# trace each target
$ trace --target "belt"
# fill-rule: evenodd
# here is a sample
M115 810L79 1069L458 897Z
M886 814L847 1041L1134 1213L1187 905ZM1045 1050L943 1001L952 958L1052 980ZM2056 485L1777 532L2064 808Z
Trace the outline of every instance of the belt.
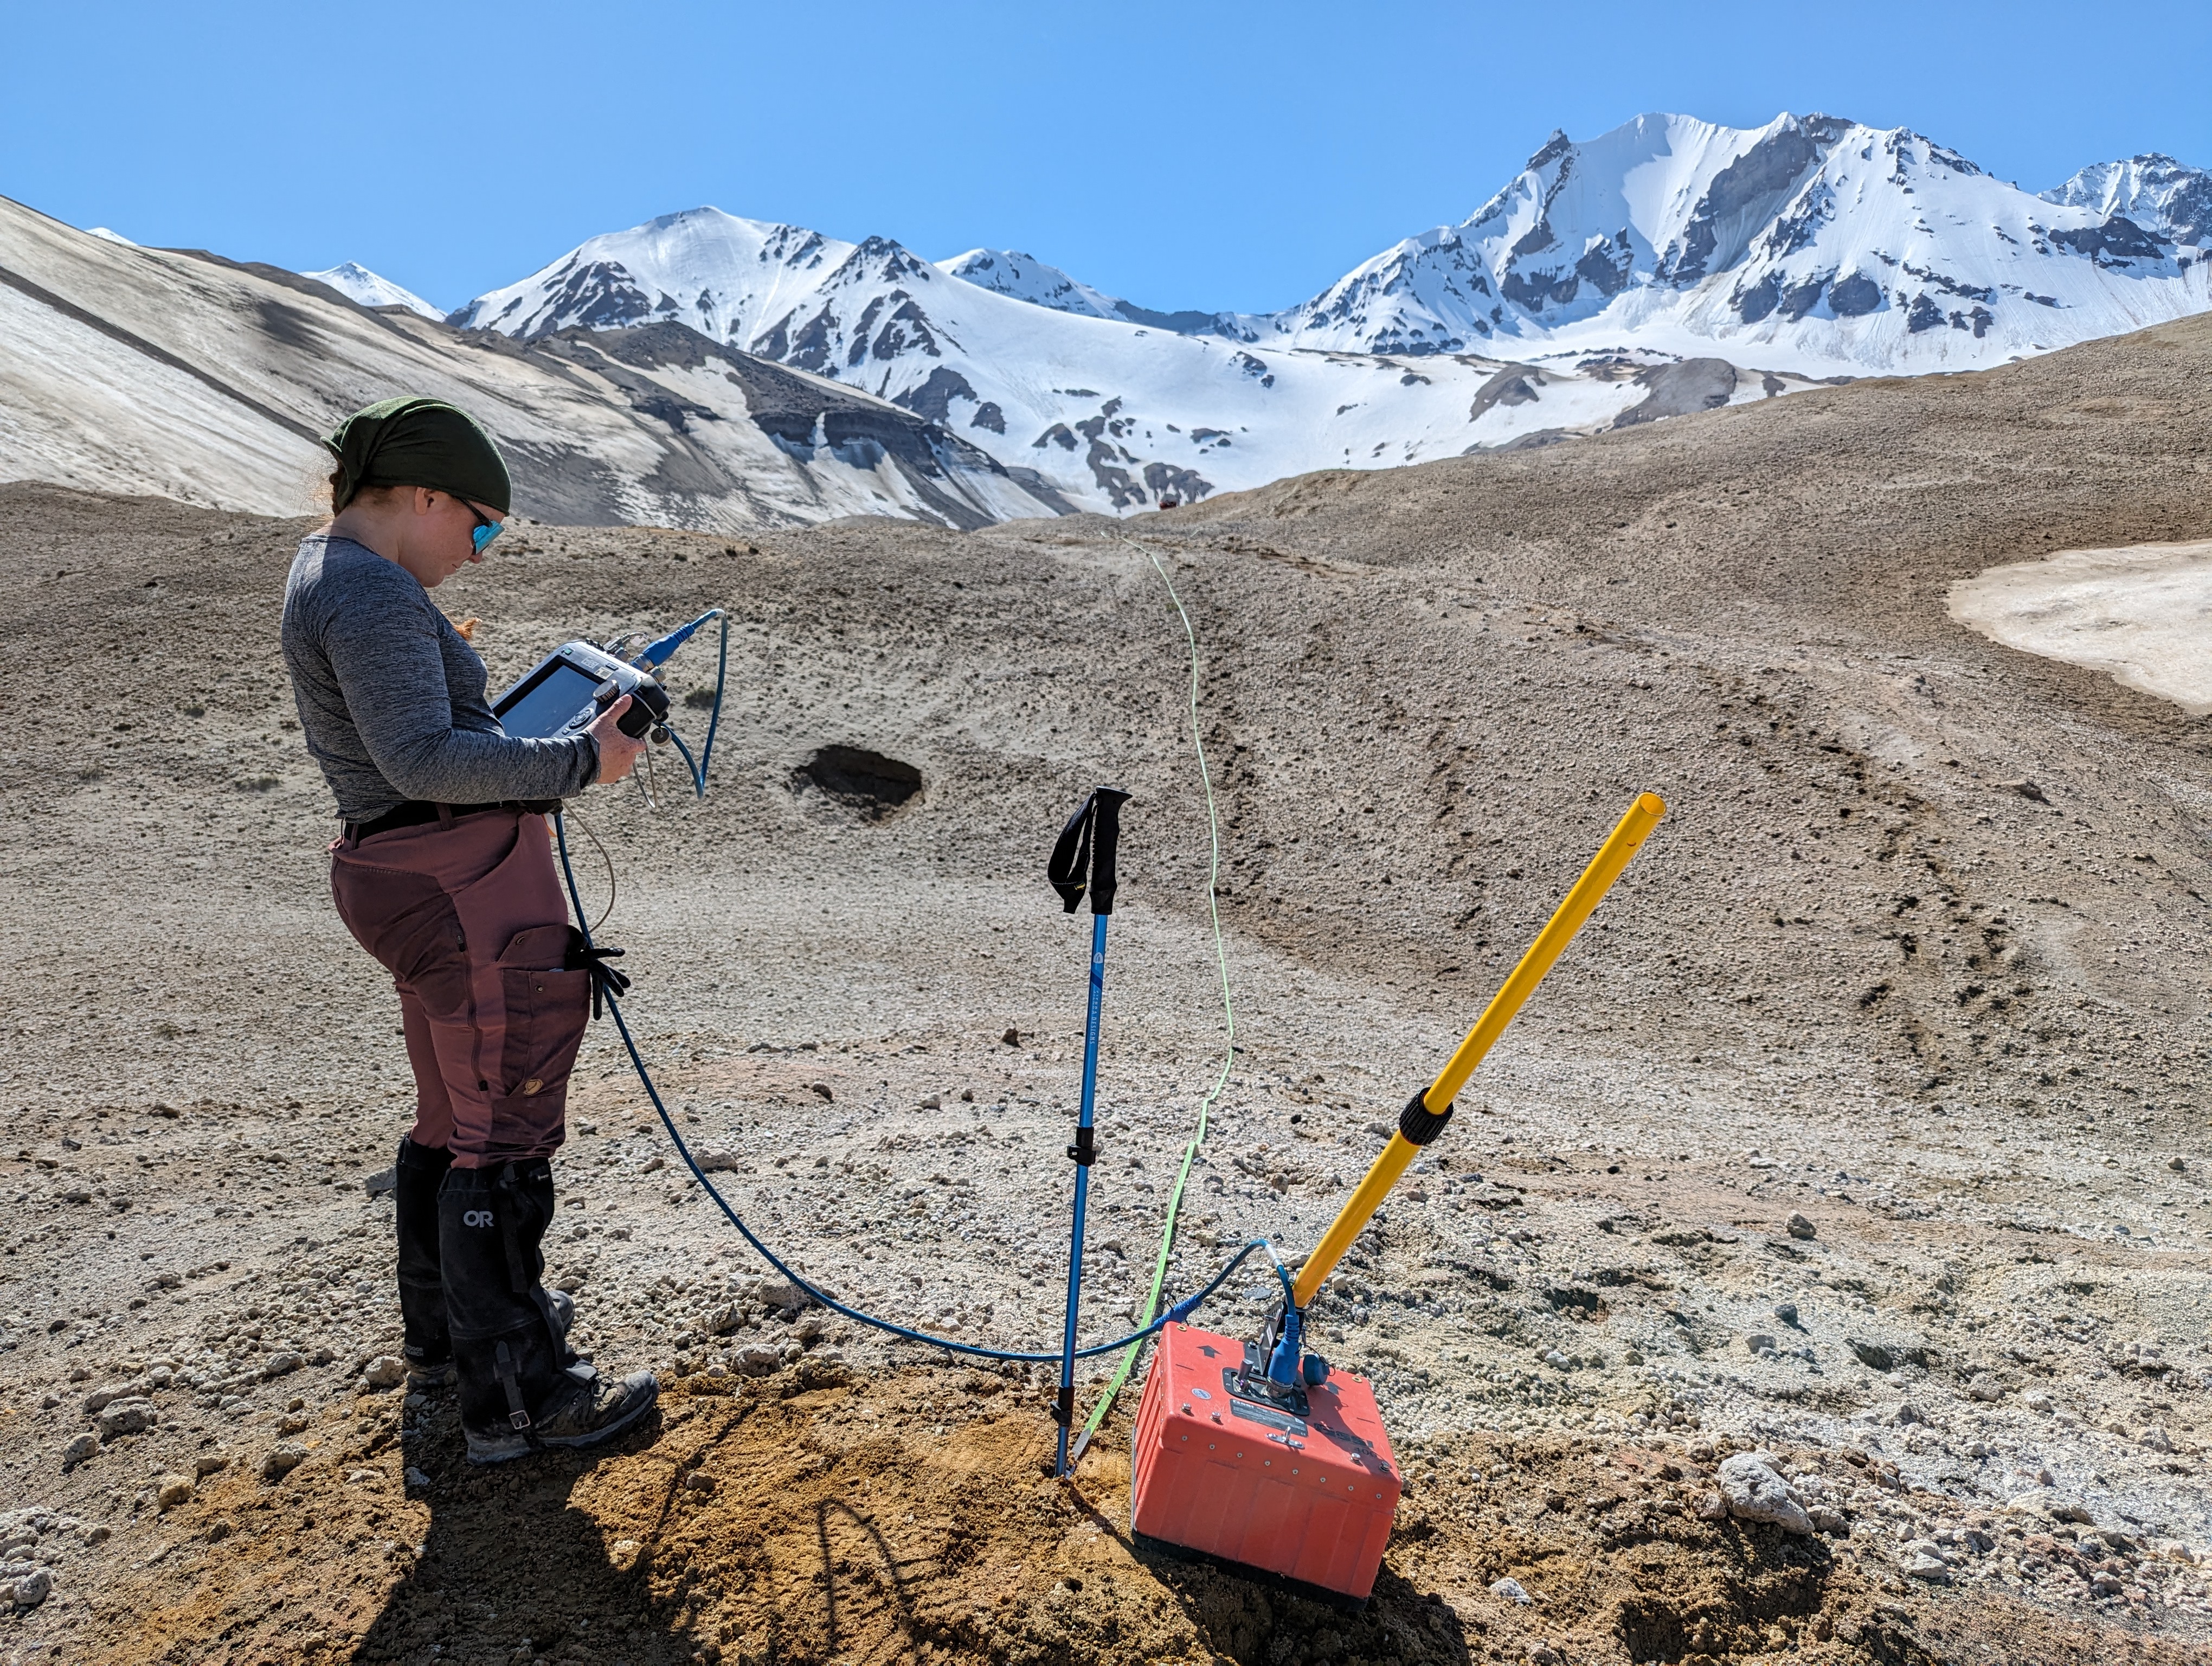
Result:
M491 811L544 814L561 808L559 800L446 805L425 801L407 801L379 817L365 821L343 823L342 834L349 844L384 832Z

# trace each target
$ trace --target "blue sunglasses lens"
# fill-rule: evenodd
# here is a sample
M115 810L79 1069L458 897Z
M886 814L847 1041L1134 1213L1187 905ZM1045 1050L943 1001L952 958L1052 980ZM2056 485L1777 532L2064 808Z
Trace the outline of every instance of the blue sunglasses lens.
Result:
M471 533L475 552L481 555L503 529L502 525L499 523L488 522L473 527Z

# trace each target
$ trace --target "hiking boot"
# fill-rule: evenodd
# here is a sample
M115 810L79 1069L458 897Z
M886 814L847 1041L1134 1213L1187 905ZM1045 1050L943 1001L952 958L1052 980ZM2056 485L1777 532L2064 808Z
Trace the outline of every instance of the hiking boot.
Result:
M654 1372L637 1371L611 1386L591 1365L579 1364L562 1371L574 1385L551 1406L534 1414L526 1426L480 1426L463 1422L468 1462L484 1465L507 1462L540 1450L589 1447L613 1438L639 1422L657 1403L659 1383Z

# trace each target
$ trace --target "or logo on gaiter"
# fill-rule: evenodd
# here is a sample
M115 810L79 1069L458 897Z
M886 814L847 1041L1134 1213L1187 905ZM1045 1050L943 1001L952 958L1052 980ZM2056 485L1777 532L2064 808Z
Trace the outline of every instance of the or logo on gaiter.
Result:
M463 1224L470 1227L489 1228L495 1223L492 1212L486 1210L471 1210L465 1213L462 1217Z

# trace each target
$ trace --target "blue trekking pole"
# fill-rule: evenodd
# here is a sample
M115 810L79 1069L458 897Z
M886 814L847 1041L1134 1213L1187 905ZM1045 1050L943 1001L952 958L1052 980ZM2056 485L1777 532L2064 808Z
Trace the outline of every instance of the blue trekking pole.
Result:
M1080 1288L1089 1169L1095 1161L1094 1109L1108 921L1117 887L1115 869L1119 809L1130 794L1103 786L1094 791L1062 830L1048 864L1048 876L1067 913L1074 914L1088 887L1093 915L1080 1110L1075 1140L1066 1153L1076 1164L1070 1257L1060 1383L1054 1416L1059 1426L1054 1474L1065 1477L1073 1405L1073 1377Z

